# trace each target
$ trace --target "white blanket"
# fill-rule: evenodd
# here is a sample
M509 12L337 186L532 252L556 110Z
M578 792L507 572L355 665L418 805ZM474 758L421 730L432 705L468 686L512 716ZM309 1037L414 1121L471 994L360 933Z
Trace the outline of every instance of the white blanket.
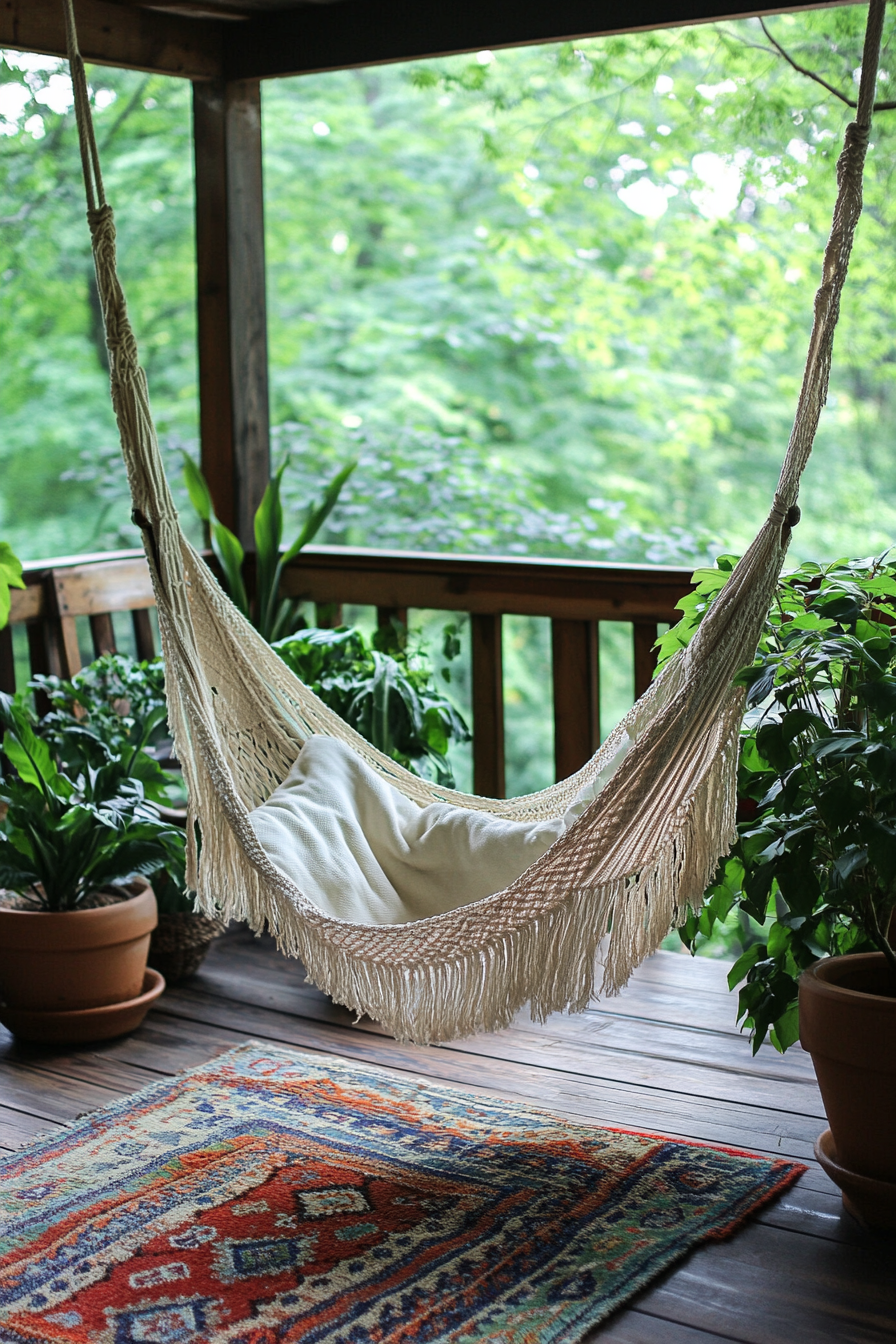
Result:
M376 774L343 742L321 735L309 737L285 781L250 816L255 833L269 858L320 909L342 920L370 924L407 923L472 903L508 886L564 832L572 816L537 822L512 822L481 812L437 802L421 808Z

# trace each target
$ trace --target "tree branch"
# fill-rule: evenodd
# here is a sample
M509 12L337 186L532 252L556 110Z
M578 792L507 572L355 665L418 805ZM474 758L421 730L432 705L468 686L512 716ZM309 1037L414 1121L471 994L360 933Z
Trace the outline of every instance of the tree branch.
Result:
M857 109L857 102L846 95L815 72L797 63L777 40L771 34L762 16L757 16L760 24L765 35L774 48L787 62L796 71L817 83L849 107ZM896 109L896 100L886 102L875 102L873 109L876 112Z

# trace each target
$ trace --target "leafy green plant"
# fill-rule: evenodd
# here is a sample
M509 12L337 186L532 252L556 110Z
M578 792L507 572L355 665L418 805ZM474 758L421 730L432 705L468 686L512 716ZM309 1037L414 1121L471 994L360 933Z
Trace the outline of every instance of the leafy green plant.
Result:
M158 810L147 800L142 782L131 772L134 760L106 749L97 736L88 747L96 764L84 763L84 736L80 727L57 731L52 744L38 735L22 702L0 694L0 724L3 728L4 773L0 778L0 886L25 896L36 909L63 911L75 909L97 891L136 874L150 875L170 862L176 864L183 849L183 834L160 818Z
M103 654L68 680L52 676L37 675L28 684L31 690L42 692L51 705L51 711L33 725L37 734L55 750L65 750L68 759L83 768L95 766L108 754L119 756L126 765L127 773L141 780L147 797L156 804L168 805L180 802L179 778L163 768L158 758L167 755L167 711L164 688L164 670L161 658L140 662L123 654Z
M16 588L22 589L25 585L22 576L22 565L7 542L0 542L0 629L4 628L8 621L11 607L10 588Z
M124 759L129 773L141 781L146 798L160 807L182 808L186 800L182 775L163 766L171 750L167 724L163 660L137 661L123 654L103 654L68 681L52 676L38 676L29 681L29 689L41 691L50 702L51 711L33 725L37 734L52 745L64 743L69 757L77 753L82 765L89 765L98 752L108 751ZM160 912L192 913L194 905L186 889L184 846L174 844L164 867L149 874Z
M751 1031L755 1050L768 1037L783 1052L798 1036L797 981L802 970L820 957L878 950L886 958L896 995L896 951L887 934L896 904L896 565L885 555L873 560L839 560L828 566L805 564L781 580L753 665L739 672L737 681L748 689L739 767L737 840L708 889L702 913L692 913L680 933L691 952L735 908L754 921L758 937L730 969L729 986L740 985L738 1016ZM701 613L689 607L679 637L685 640L722 585L705 578Z
M456 707L434 684L431 664L422 649L408 649L406 632L397 623L377 631L369 644L358 629L343 627L337 630L309 629L272 645L296 674L331 708L383 753L416 772L428 774L444 787L454 787L454 777L447 757L450 741L462 742L470 740L469 729ZM444 650L449 659L459 650L455 627L446 627Z
M285 567L317 534L336 504L343 486L357 465L354 461L342 468L326 487L321 500L308 506L304 523L294 542L284 551L282 547L284 519L281 497L281 486L288 459L271 478L254 518L255 554L254 598L250 601L244 575L245 551L238 538L215 517L211 494L202 472L188 454L183 453L184 478L191 502L203 523L208 527L212 548L219 563L224 587L231 599L266 639L271 642L290 634L303 623L299 615L300 602L280 597L280 585Z

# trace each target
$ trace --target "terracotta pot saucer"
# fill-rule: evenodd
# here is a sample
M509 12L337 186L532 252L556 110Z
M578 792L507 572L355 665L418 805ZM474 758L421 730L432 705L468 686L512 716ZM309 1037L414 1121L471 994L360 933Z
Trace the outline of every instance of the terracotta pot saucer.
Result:
M69 1043L91 1042L108 1039L135 1030L142 1022L151 1005L162 993L166 987L164 978L158 971L148 968L145 972L141 994L130 1000L87 1009L60 1011L41 1011L0 1006L0 1022L15 1035L30 1041Z
M896 1183L877 1179L854 1172L842 1166L838 1161L832 1132L829 1127L816 1140L814 1149L817 1160L831 1180L841 1189L844 1208L864 1227L878 1231L896 1231Z

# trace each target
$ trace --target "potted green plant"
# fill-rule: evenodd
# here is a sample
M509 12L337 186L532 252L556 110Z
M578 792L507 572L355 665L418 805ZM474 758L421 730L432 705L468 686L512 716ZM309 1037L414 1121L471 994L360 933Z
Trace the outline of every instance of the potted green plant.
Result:
M125 761L131 774L140 779L146 798L157 807L163 819L182 829L186 826L185 796L182 776L173 768L172 747L167 730L163 660L138 661L119 653L103 655L67 681L53 676L36 676L28 685L49 701L52 710L34 725L36 733L52 745L60 738L80 741L84 752L108 751ZM223 922L196 912L186 885L184 845L170 845L165 865L149 874L157 903L158 921L150 940L148 963L171 984L183 980L199 968L212 942L225 930Z
M690 916L680 935L692 952L733 909L750 916L755 939L732 967L728 983L739 988L739 1016L752 1031L755 1050L767 1036L781 1052L799 1039L812 1056L830 1125L816 1145L818 1158L843 1190L847 1207L873 1226L896 1226L896 747L896 566L886 555L871 561L839 561L826 567L807 563L781 580L754 663L736 678L748 693L739 767L737 839L707 892L702 912ZM721 570L701 574L684 623L669 646L685 641L724 579L730 558Z
M283 551L282 547L284 519L281 498L282 479L288 466L288 458L270 479L253 521L255 543L253 592L251 599L244 572L245 554L241 541L215 516L210 489L201 471L188 454L183 453L184 479L191 502L206 529L218 566L219 577L228 596L268 642L284 638L306 624L300 613L301 601L282 597L280 587L285 568L318 533L337 503L343 487L357 465L354 460L342 468L324 490L321 500L308 506L303 524L294 542Z
M155 896L145 877L175 858L183 839L146 799L143 783L130 772L131 760L106 748L78 726L58 731L54 745L36 734L23 703L0 695L3 761L0 783L0 1021L25 1038L48 1040L92 1040L118 1034L135 1026L164 987L163 977L145 971L149 939L157 920Z
M272 645L287 664L323 701L383 753L417 773L426 774L444 787L454 787L454 779L447 753L451 742L470 741L469 729L453 702L436 686L432 665L424 649L409 643L407 629L398 621L376 630L369 642L360 630L351 627L303 630ZM455 626L445 627L444 652L449 661L460 649Z

